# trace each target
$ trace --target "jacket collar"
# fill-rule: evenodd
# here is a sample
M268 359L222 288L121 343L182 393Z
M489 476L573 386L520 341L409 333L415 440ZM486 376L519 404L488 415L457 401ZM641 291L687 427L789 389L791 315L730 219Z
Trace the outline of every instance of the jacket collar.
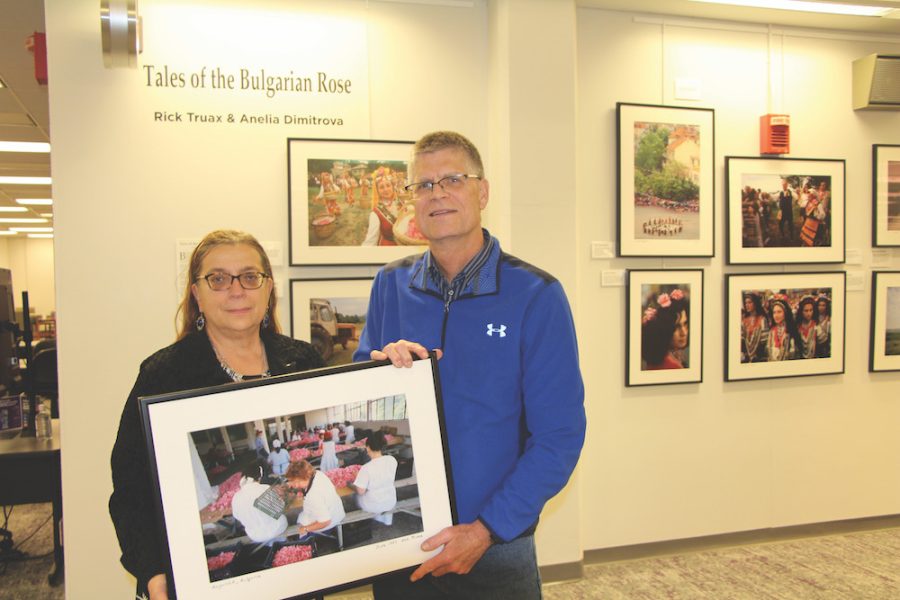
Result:
M469 297L496 294L499 290L499 271L501 252L499 241L491 236L487 230L483 229L485 237L493 240L491 251L487 259L478 271L477 275L471 279L464 289L460 297ZM413 265L409 288L434 295L441 296L441 291L429 275L428 266L431 256L429 249Z

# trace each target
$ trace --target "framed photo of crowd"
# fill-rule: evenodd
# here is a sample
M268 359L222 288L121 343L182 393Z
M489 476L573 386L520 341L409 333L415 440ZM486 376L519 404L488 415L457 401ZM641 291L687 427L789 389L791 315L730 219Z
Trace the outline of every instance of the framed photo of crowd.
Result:
M365 325L372 277L337 279L290 279L291 336L297 339L309 341L323 358L328 367L351 363L353 353L359 345L359 337Z
M653 256L710 257L714 255L715 181L715 146L714 113L712 109L617 103L617 201L618 255L625 257Z
M734 264L843 263L845 259L845 160L753 157L726 157L727 235L727 263Z
M408 182L408 168L413 142L377 140L340 140L288 138L288 162L289 238L290 265L383 264L425 249L427 242L416 226L411 195L403 189Z
M703 341L704 273L702 269L688 270L628 270L626 293L626 386L635 386L702 382L703 362Z
M900 145L873 145L873 246L880 247L900 247Z
M725 380L730 381L844 373L846 273L835 272L767 274L727 274L726 282Z
M872 275L872 289L870 351L869 370L873 372L880 371L900 371L900 271L875 271Z
M383 362L366 362L141 399L142 419L154 481L162 547L172 559L167 575L179 597L223 600L305 598L365 583L378 576L420 564L435 553L420 550L423 540L456 523L435 356L399 370ZM371 506L352 488L352 482L374 489L376 470L366 470L365 451L372 439L383 453L396 448L397 473L381 479L398 491L391 503ZM414 455L416 470L401 474L399 464L405 460L411 467ZM338 421L349 426L352 420L356 427L338 435Z

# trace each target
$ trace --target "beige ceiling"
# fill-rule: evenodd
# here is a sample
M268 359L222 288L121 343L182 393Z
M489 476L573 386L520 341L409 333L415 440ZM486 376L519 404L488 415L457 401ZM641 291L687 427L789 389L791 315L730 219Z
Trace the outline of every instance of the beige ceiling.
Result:
M43 5L40 0L4 0L0 6L0 79L9 87L0 89L0 140L50 142L48 86L39 85L35 80L33 55L25 46L26 38L32 33L45 31ZM580 7L690 18L747 22L780 26L829 29L876 34L900 35L900 19L887 19L815 15L791 11L722 6L685 0L575 0ZM9 153L0 152L0 175L50 176L49 155ZM50 186L16 186L0 184L0 206L14 206L16 198L51 198ZM28 213L0 214L0 218L12 216L39 217L41 212L49 212L46 207L35 207ZM900 0L864 0L866 4L880 5L900 9ZM97 6L97 51L100 52L99 0ZM8 225L0 223L0 230L7 229Z
M26 38L33 33L45 31L43 5L42 0L4 0L0 6L0 78L7 87L0 89L0 141L50 142L49 114L47 86L38 84L35 78L33 54L26 48ZM46 154L0 152L0 176L50 176L50 156ZM17 206L15 198L52 198L50 186L0 184L0 206ZM52 212L53 207L35 206L25 213L0 213L0 218L19 217L40 218L40 213ZM48 223L26 224L20 226L52 226L52 217ZM21 225L0 223L0 230Z

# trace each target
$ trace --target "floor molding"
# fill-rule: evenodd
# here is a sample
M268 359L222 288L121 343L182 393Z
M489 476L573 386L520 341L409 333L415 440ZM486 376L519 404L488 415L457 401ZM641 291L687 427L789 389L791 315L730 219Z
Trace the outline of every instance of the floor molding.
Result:
M541 566L539 568L542 583L555 583L582 579L584 575L584 561Z
M699 551L750 544L773 542L793 539L842 534L872 530L900 527L900 514L872 517L754 530L640 544L592 550L584 552L584 564L593 564Z

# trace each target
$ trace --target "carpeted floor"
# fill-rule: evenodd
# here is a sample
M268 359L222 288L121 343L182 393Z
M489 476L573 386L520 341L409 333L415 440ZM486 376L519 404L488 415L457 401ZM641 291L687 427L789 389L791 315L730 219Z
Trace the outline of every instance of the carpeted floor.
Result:
M900 527L823 536L589 565L585 566L585 577L579 581L545 584L544 600L596 599L614 600L900 600ZM27 554L29 560L0 563L0 600L63 600L65 586L49 587L47 577L53 570L52 553L51 507L48 503L13 507L7 527L12 531L16 548ZM372 600L369 586L328 596L329 600Z
M585 566L584 579L575 582L544 585L545 600L593 599L619 600L891 600L900 598L900 528L759 544L691 553Z
M62 600L64 596L64 584L52 588L48 582L48 575L54 570L53 555L52 505L48 503L3 507L4 513L0 513L0 527L4 522L3 514L10 514L6 527L11 532L16 556L22 553L21 559L12 561L0 561L0 600Z

